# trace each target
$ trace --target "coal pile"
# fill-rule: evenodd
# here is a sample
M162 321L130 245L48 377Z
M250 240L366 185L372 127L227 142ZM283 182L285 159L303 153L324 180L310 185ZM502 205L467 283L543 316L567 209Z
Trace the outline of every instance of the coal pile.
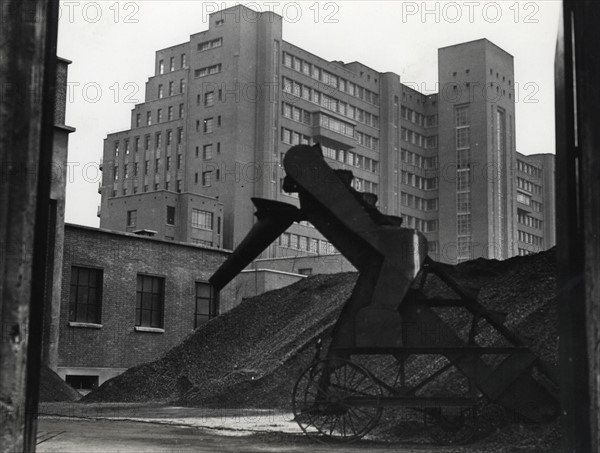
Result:
M289 409L293 385L301 373L314 359L316 341L320 337L327 338L356 281L357 273L312 276L288 287L247 300L232 310L212 320L158 360L135 367L109 381L85 397L84 401L165 402L182 405L213 405L221 407L278 407ZM511 330L520 334L535 353L551 366L557 364L558 345L555 276L555 250L502 261L478 259L455 266L445 266L445 270L462 285L479 289L479 300L485 307L509 313L504 324ZM481 332L477 339L482 345L493 345L497 340L489 329ZM470 325L462 316L450 317L449 322L459 332ZM422 370L435 365L423 362L417 365Z
M63 380L53 371L44 364L42 364L40 374L39 397L39 402L58 402L75 401L81 399L81 394L78 392Z
M313 359L316 339L325 335L335 322L342 305L350 295L357 277L355 273L310 276L293 285L246 300L232 310L210 321L156 361L132 368L121 375L106 382L96 390L85 397L85 401L154 402L171 402L188 405L213 403L219 406L259 406L288 405L291 391L288 387Z

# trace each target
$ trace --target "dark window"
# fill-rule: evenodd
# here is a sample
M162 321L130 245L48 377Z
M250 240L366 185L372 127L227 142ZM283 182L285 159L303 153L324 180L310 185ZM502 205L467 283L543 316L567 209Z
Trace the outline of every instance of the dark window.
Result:
M69 321L75 322L94 323L99 324L101 319L102 279L102 270L73 266L71 270L70 297L69 302L70 302Z
M65 375L65 382L75 389L80 390L93 390L97 388L99 383L99 376L79 375Z
M163 327L163 296L164 278L158 277L154 277L143 275L137 275L136 316L135 325L139 326L161 328Z
M167 206L167 224L170 225L175 225L175 207L169 206Z
M197 282L196 285L195 310L195 319L194 328L197 328L211 319L217 316L218 312L218 294L210 284Z
M129 210L131 211L127 211L127 225L128 227L132 227L136 226L137 216L137 210Z

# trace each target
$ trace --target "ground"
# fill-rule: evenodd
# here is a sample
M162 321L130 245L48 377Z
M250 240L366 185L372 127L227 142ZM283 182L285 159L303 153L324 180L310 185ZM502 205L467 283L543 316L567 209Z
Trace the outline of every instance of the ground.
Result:
M357 451L410 453L417 452L468 453L497 452L536 452L541 451L530 443L509 441L476 443L471 445L451 447L437 446L414 437L410 440L386 439L368 437L352 444L331 445L317 442L305 436L288 412L264 409L215 409L168 406L156 404L118 403L102 403L86 404L70 403L44 403L40 405L38 423L37 452L85 453L141 452L145 453L166 452L304 452Z

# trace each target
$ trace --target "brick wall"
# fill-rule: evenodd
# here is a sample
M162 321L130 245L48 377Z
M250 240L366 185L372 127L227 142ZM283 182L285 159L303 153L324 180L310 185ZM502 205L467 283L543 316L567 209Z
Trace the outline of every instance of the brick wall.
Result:
M126 368L155 359L180 342L193 331L195 304L195 282L207 280L230 253L225 251L145 237L74 225L66 225L62 285L62 299L60 320L59 367L91 367ZM71 268L75 265L103 269L103 284L101 326L75 327L69 324L69 307ZM135 331L136 285L138 273L164 277L164 333ZM226 290L220 295L226 306L229 296Z

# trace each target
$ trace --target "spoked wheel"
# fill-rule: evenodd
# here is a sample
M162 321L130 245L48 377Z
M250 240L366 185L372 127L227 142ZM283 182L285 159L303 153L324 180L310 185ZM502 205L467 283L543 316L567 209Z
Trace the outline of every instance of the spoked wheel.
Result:
M427 431L432 440L441 445L460 445L468 442L473 438L476 433L476 417L474 408L456 407L438 407L425 410L424 420Z
M348 360L336 358L330 358L314 362L301 376L296 383L293 393L293 410L296 421L304 432L310 437L320 441L339 442L351 442L359 439L368 433L377 423L383 410L379 405L379 399L382 394L381 388L373 379L368 371Z

